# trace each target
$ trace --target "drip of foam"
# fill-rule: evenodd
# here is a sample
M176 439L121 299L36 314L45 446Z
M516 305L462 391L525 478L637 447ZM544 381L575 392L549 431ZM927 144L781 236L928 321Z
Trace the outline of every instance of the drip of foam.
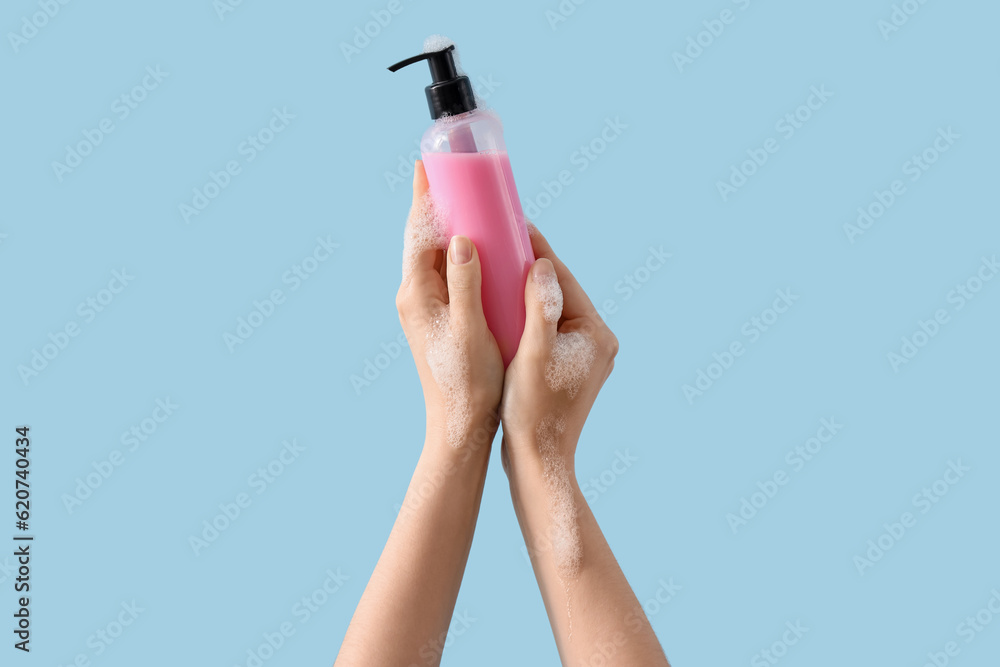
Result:
M428 191L412 205L409 215L404 235L403 264L402 273L404 282L408 281L413 271L418 256L425 251L433 249L447 249L449 240L444 218L436 212L430 193Z
M561 578L572 578L578 574L582 559L582 547L577 520L577 511L574 494L567 469L559 455L557 447L559 438L565 430L566 425L563 418L550 415L541 421L536 430L540 453L542 457L544 475L549 493L549 507L551 518L551 542L558 572Z
M426 334L426 356L428 364L435 381L443 393L446 405L447 437L449 444L456 448L461 446L471 422L470 401L470 379L468 358L460 343L461 336L457 336L450 325L449 311L443 306L433 315Z
M543 308L543 316L546 322L552 324L557 323L562 314L563 304L563 294L556 275L552 274L543 274L535 279L536 291L537 297Z
M569 397L573 398L589 375L596 356L596 343L587 335L578 331L557 333L552 351L552 355L546 368L546 380L551 390L556 391L566 390Z

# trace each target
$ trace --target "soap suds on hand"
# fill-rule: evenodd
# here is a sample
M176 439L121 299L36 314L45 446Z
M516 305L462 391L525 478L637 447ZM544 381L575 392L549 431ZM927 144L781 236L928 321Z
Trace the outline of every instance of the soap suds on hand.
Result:
M547 365L545 376L550 389L556 392L566 390L570 398L574 397L589 375L596 356L596 343L587 335L578 331L557 333L552 350L552 355Z
M433 377L441 391L445 400L447 429L447 440L451 446L457 448L461 446L470 428L471 421L470 396L470 369L468 359L461 343L461 334L457 335L451 328L448 307L442 307L433 316L426 333L426 358Z
M429 191L412 205L405 230L402 269L403 283L407 282L411 276L418 256L425 251L433 249L447 249L449 241L444 216L440 215L435 207Z
M551 545L560 577L573 578L579 571L582 560L582 547L577 520L577 511L574 493L568 471L558 451L559 440L566 428L565 419L549 415L539 423L536 432L540 453L542 457L544 475L549 496L549 508L551 520Z
M555 273L541 275L535 278L536 293L537 297L543 308L543 316L546 322L552 324L557 323L562 314L563 302L563 294Z

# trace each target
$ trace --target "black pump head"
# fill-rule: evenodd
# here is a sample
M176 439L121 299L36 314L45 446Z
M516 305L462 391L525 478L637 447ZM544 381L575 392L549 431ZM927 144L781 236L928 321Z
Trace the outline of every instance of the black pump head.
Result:
M389 67L389 71L394 72L404 67L423 60L428 61L433 83L425 88L426 95L432 119L436 120L445 115L457 115L475 109L476 105L473 89L468 77L458 74L453 55L455 45L450 45L442 50L420 54L397 63Z

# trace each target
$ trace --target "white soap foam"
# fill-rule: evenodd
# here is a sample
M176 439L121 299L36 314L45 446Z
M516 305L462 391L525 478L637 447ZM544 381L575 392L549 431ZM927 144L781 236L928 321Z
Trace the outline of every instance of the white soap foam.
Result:
M525 222L529 236L530 237L534 237L538 233L538 229L536 225L531 221L525 218Z
M546 368L546 380L551 390L556 391L566 390L569 397L573 398L589 375L596 356L596 345L591 337L581 332L557 332L551 356Z
M470 400L470 370L467 356L461 344L461 335L456 335L450 324L449 310L443 306L433 315L426 332L426 358L433 377L444 397L446 405L447 437L449 444L456 448L461 446L470 428L471 421Z
M415 266L417 257L423 252L433 249L447 249L449 241L446 226L444 222L444 217L436 212L430 193L428 192L412 205L404 234L403 262L402 267L403 282L409 280Z
M436 34L427 37L424 42L423 53L428 53L440 51L450 46L454 46L454 41L445 36Z
M550 536L553 552L560 577L571 578L578 574L582 560L582 547L577 520L577 511L574 492L567 469L558 451L558 443L566 427L564 418L549 415L541 421L536 430L540 453L542 457L544 475L549 493L549 508L552 522L550 532Z
M562 314L563 304L563 294L555 273L540 275L535 281L536 291L537 297L543 308L543 316L545 321L551 324L557 323Z

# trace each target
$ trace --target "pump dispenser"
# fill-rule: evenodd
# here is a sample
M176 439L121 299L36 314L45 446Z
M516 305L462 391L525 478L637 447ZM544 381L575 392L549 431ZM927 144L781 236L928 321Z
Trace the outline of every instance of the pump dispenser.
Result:
M425 60L429 63L433 83L425 88L432 119L436 120L446 114L455 115L476 109L473 88L467 76L458 74L453 55L454 45L451 45L442 50L420 54L390 66L388 71L395 72L404 67Z
M502 134L502 125L498 116L490 110L478 108L470 80L456 65L454 57L455 46L451 44L401 61L388 68L392 72L421 61L428 62L432 81L424 90L434 124L423 134L421 152L435 208L446 222L449 236L465 235L476 245L482 267L482 299L487 323L497 342L506 367L517 350L525 323L524 287L534 256Z

